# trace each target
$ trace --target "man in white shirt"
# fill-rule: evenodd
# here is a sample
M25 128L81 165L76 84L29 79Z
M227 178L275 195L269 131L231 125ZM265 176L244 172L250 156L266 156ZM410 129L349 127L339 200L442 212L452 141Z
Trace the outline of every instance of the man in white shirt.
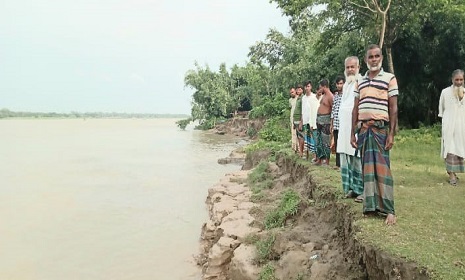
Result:
M439 115L442 119L442 130L441 153L442 158L444 158L446 165L446 170L449 176L449 183L455 187L457 184L457 178L456 173L464 173L465 142L465 120L464 87L464 70L458 69L452 72L452 85L442 90L439 103Z
M360 156L352 146L351 141L352 112L355 98L354 91L357 79L360 77L359 72L360 68L359 59L355 56L345 58L345 73L346 81L344 84L338 114L339 120L338 143L336 152L340 155L341 174L343 190L347 198L356 198L356 202L363 202L363 186L361 160Z
M310 81L306 81L304 84L305 88L305 94L302 98L302 115L303 127L305 135L305 145L307 149L306 158L307 160L309 157L309 152L315 155L315 144L313 134L315 130L316 133L316 122L317 112L319 104L319 100L317 99L316 94L312 93L312 85Z

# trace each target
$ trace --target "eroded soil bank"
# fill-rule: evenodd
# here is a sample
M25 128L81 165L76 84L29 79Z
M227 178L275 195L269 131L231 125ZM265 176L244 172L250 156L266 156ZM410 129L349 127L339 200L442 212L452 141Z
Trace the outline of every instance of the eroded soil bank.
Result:
M203 225L201 236L201 252L196 260L202 268L204 279L257 280L262 268L256 262L257 250L249 240L252 235L264 236L270 233L264 229L263 220L267 211L275 206L280 194L284 189L291 188L299 193L303 199L297 214L286 221L286 227L273 231L274 240L271 263L275 269L274 274L277 279L415 279L429 279L427 272L415 264L393 256L357 240L353 214L346 202L337 197L334 188L320 183L318 168L313 169L298 163L294 157L284 154L278 155L276 163L270 163L267 172L273 181L273 187L266 191L265 198L258 203L251 202L251 191L246 181L248 172L268 155L265 151L247 157L241 171L227 175L216 185L210 188L206 202L209 212L210 220ZM236 150L233 157L237 160L238 154Z
M298 192L303 199L297 214L287 220L283 228L272 230L273 241L271 264L274 268L274 277L281 280L329 279L429 279L427 271L413 263L393 256L357 239L357 230L354 224L355 216L348 202L339 198L334 187L325 185L324 180L318 170L298 162L296 158L285 154L277 155L276 163L269 162L267 173L274 183L259 202L252 202L252 193L247 183L247 175L262 160L270 156L266 150L246 156L243 151L238 150L231 153L230 157L217 161L222 164L233 163L243 164L241 171L226 175L214 186L209 189L206 203L209 213L209 220L202 226L200 253L197 258L197 263L202 269L202 279L229 280L258 280L264 265L257 264L257 249L251 240L251 236L270 236L270 231L265 230L263 222L267 212L276 206L282 192L286 189L290 188ZM230 134L246 137L260 130L263 125L263 120L251 120L241 117L215 127L216 134Z

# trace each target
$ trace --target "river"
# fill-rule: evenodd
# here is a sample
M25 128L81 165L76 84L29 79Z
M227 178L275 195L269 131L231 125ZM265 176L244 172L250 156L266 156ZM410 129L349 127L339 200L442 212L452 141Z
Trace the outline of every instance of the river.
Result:
M200 279L199 269L194 264L193 257L198 251L198 243L201 225L208 218L204 202L208 188L214 184L226 173L240 169L239 165L218 165L216 159L228 156L231 151L241 145L238 139L193 130L190 126L185 132L176 127L174 119L59 119L47 120L15 119L17 120L0 120L0 279L25 280L122 279L179 280Z

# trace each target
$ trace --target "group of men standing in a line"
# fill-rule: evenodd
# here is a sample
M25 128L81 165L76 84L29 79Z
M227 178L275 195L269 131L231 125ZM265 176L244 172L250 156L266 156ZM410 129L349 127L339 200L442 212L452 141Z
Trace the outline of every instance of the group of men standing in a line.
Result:
M387 225L392 225L396 223L394 200L393 179L390 168L389 152L393 146L397 122L397 97L399 93L396 77L382 69L383 56L379 45L368 45L364 59L368 70L363 77L359 74L360 66L359 60L355 55L345 58L345 77L336 78L336 92L331 93L327 78L320 81L316 93L312 93L312 85L310 81L290 89L292 147L303 159L309 159L309 154L313 154L312 161L314 165L328 165L332 148L336 153L336 168L340 169L343 188L346 198L354 198L356 202L362 202L364 215L382 215ZM440 100L439 116L443 118L442 135L442 155L446 162L446 169L449 175L449 184L457 185L457 172L464 172L465 142L465 111L463 96L464 71L458 69L452 73L452 86L443 90Z

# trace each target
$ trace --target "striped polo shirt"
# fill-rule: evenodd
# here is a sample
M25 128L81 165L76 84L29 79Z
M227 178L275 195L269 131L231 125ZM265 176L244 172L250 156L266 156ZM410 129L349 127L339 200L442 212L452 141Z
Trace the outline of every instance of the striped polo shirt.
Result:
M362 77L358 79L358 85L356 85L354 92L356 97L359 98L359 111L358 119L362 121L367 120L382 120L389 121L389 108L388 101L389 97L395 96L399 94L398 89L397 80L393 74L385 72L381 69L377 76L370 80L368 76L369 71Z

